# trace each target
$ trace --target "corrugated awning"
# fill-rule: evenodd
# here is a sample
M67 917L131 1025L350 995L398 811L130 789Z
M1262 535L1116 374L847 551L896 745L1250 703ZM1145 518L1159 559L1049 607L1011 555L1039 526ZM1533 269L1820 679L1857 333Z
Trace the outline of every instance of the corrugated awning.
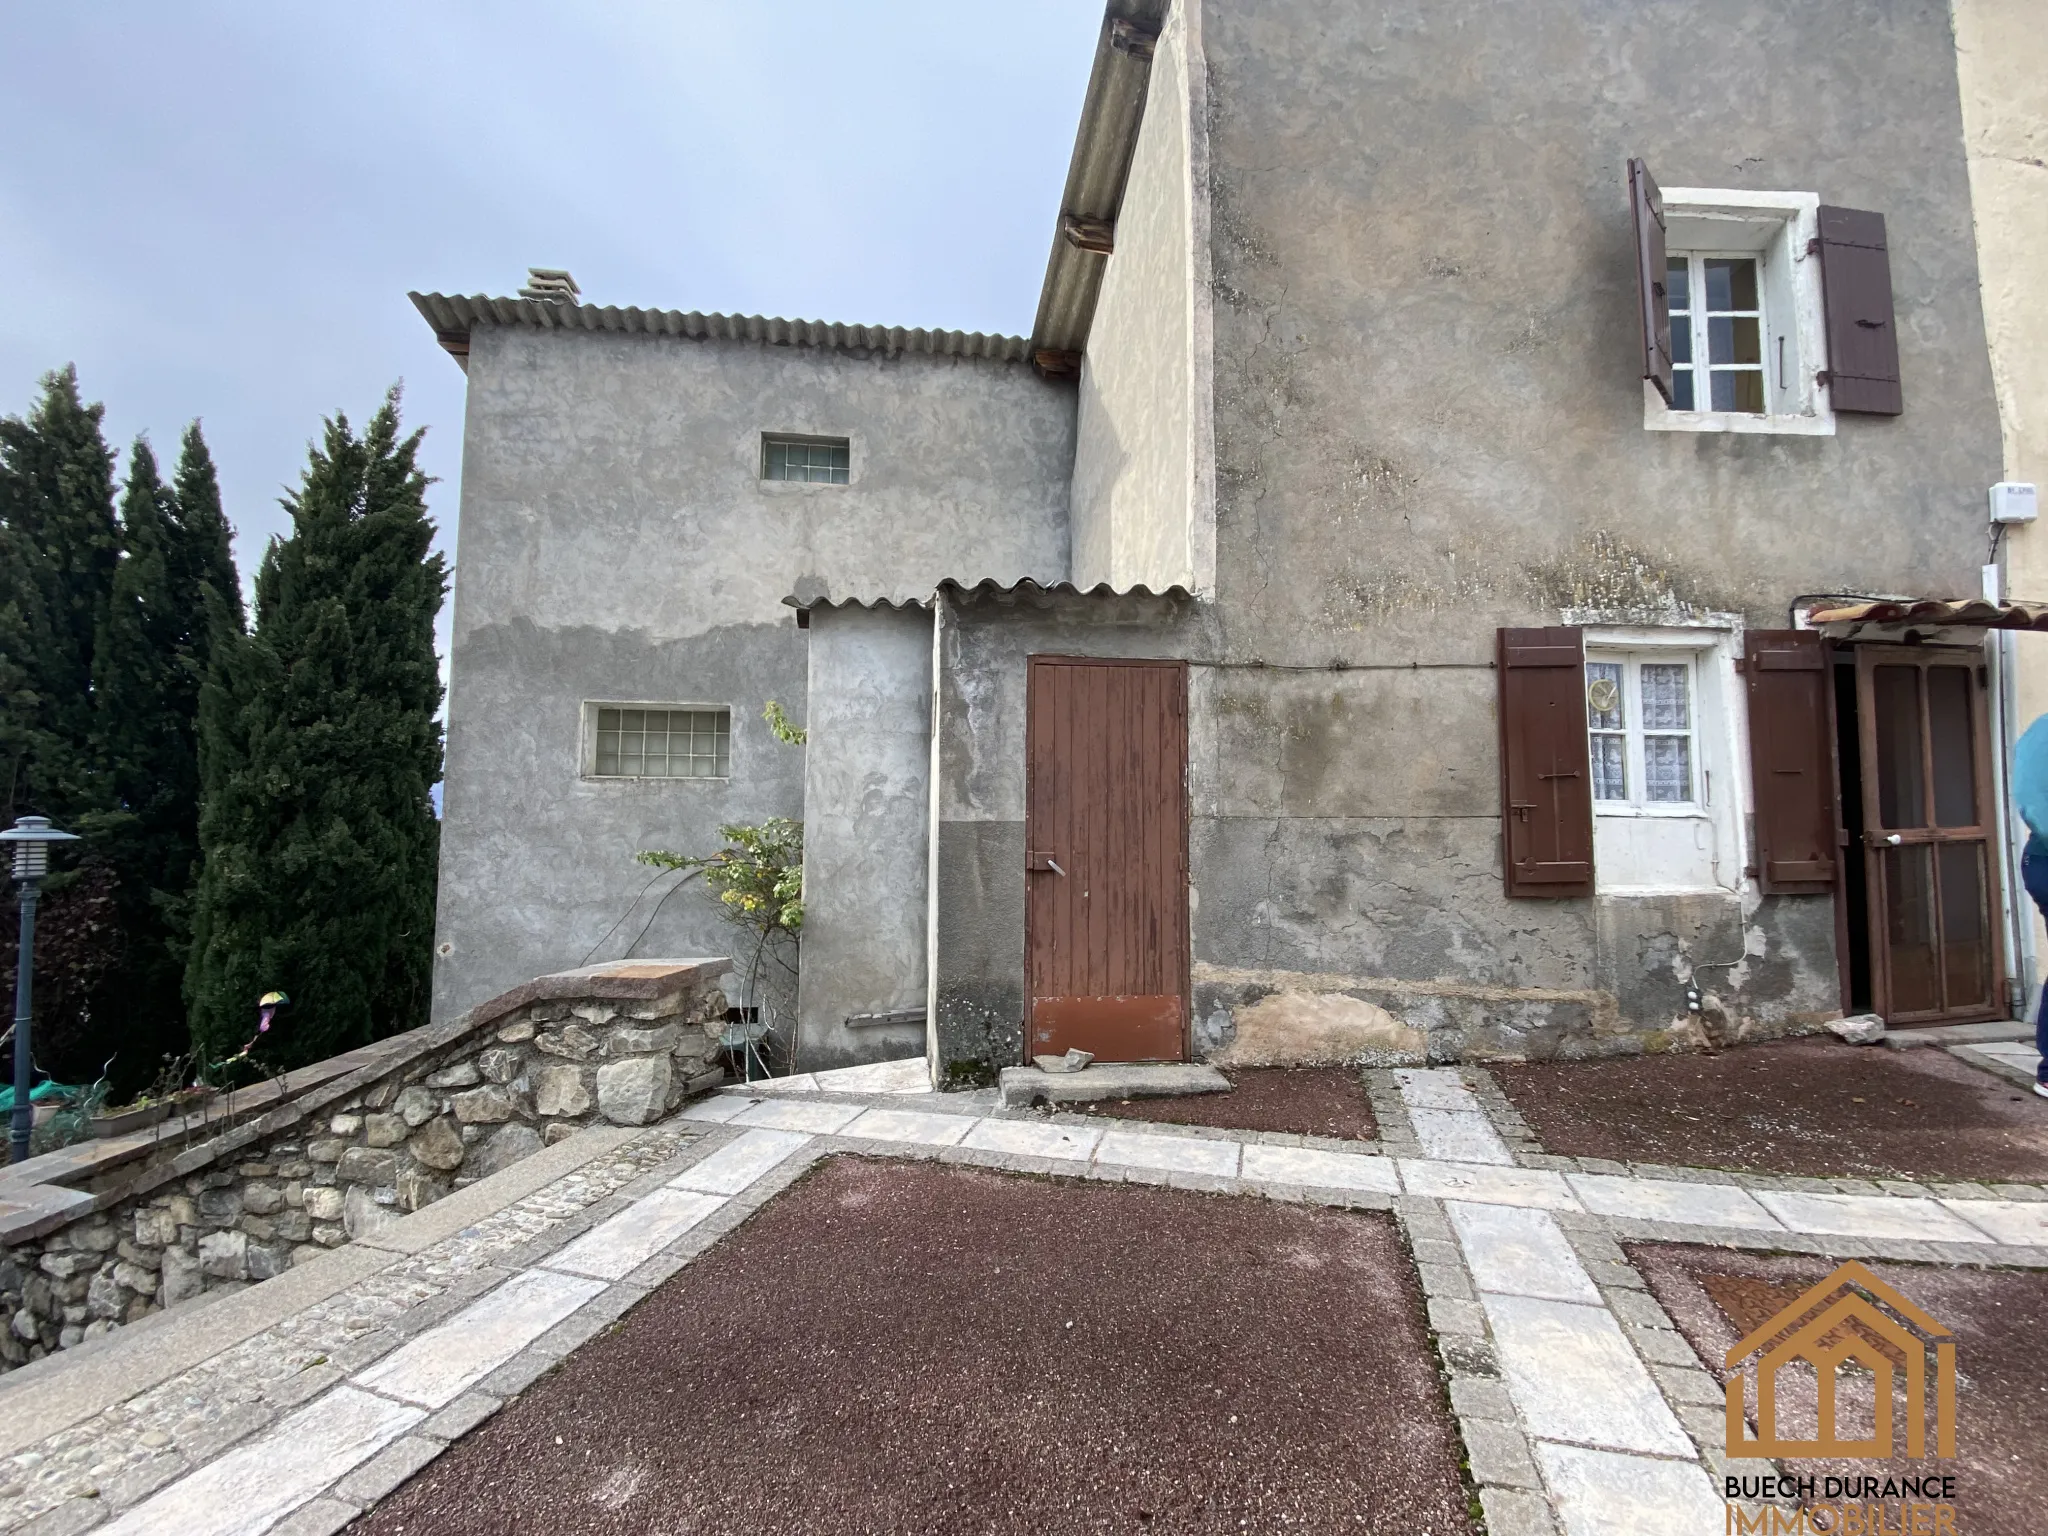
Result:
M1985 599L1923 599L1872 600L1848 605L1810 610L1807 622L1814 627L1853 624L1899 625L1920 624L1937 627L1966 627L2048 631L2048 605L2013 602L1996 603Z

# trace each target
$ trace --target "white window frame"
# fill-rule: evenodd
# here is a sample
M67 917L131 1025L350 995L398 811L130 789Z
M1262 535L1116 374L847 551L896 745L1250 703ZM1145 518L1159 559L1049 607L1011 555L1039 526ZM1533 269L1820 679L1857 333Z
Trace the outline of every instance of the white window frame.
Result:
M1620 663L1623 668L1622 696L1623 726L1619 733L1624 739L1624 779L1630 793L1622 800L1594 798L1595 815L1671 816L1695 818L1707 812L1710 780L1701 758L1701 693L1696 655L1692 650L1668 647L1624 648L1587 643L1585 663ZM1682 733L1667 729L1648 730L1641 718L1640 668L1644 665L1683 665L1686 670L1689 723L1687 729L1692 798L1682 801L1654 801L1646 798L1647 777L1644 742L1645 735L1674 736ZM1589 727L1589 736L1598 728Z
M1818 256L1810 253L1818 234L1818 194L1671 187L1663 192L1669 257L1750 257L1758 260L1766 403L1765 413L1671 409L1651 381L1643 381L1645 430L1813 435L1835 435L1835 415L1819 376L1827 367L1825 319ZM1697 385L1705 372L1704 331L1695 308L1696 401L1712 398Z
M1734 614L1711 614L1701 621L1663 626L1585 625L1584 646L1588 662L1629 654L1645 660L1691 660L1695 801L1690 805L1650 802L1639 808L1631 803L1594 800L1596 896L1609 897L1703 894L1733 896L1747 888L1745 828L1748 805L1746 724L1738 666L1743 622ZM1707 823L1713 840L1712 878L1690 881L1662 870L1626 869L1602 859L1600 824L1688 821Z
M589 783L607 785L725 785L731 782L737 732L732 728L738 712L728 703L602 699L582 701L579 737L579 777ZM728 722L728 745L727 774L691 776L605 774L597 772L598 724L601 709L706 712L724 711Z

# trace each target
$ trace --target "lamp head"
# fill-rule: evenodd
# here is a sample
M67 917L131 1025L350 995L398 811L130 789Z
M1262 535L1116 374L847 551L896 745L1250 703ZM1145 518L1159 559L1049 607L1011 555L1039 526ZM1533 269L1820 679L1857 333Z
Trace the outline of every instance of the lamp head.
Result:
M47 874L49 866L49 848L52 843L79 840L75 835L55 829L47 818L38 816L21 816L12 828L0 833L0 843L12 845L12 877L18 881L40 880Z

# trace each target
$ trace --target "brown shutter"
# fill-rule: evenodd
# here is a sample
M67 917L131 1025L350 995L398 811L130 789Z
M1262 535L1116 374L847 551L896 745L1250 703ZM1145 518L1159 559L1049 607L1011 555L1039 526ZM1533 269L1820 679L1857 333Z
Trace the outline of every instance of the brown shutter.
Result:
M1641 158L1628 161L1628 174L1636 252L1644 378L1653 382L1668 405L1673 393L1670 307L1668 297L1668 264L1664 210L1660 190Z
M1746 634L1746 673L1758 875L1762 889L1769 894L1817 894L1833 889L1839 866L1835 783L1826 650L1822 636L1814 631L1764 630Z
M1593 828L1582 631L1574 627L1498 630L1498 652L1505 881L1508 896L1559 898L1591 895L1593 888Z
M1834 410L1894 415L1903 413L1896 329L1884 218L1879 213L1824 206L1818 209L1818 240L1829 351L1827 377Z

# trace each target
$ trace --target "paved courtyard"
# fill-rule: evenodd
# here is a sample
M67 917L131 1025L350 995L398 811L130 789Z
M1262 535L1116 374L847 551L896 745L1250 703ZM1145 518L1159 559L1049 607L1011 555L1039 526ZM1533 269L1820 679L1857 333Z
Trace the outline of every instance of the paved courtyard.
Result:
M578 1483L544 1427L616 1383L643 1418L681 1424L695 1464L751 1476L737 1412L762 1413L797 1465L825 1467L821 1413L848 1415L855 1441L908 1466L957 1456L964 1529L1007 1529L973 1425L962 1340L983 1339L983 1380L1011 1383L1005 1445L1036 1421L1022 1383L1044 1378L1044 1480L1065 1481L1067 1524L1041 1515L1046 1530L1127 1524L1140 1480L1086 1459L1095 1429L1193 1480L1206 1467L1200 1435L1176 1466L1159 1433L1195 1412L1195 1368L1075 1374L1077 1351L1042 1339L1047 1315L1125 1316L1103 1277L1153 1255L1131 1292L1170 1296L1161 1338L1226 1345L1233 1322L1364 1374L1357 1322L1406 1361L1348 1383L1344 1369L1317 1379L1327 1498L1299 1503L1159 1502L1170 1529L1372 1529L1363 1493L1343 1491L1383 1454L1365 1443L1392 1407L1416 1434L1409 1509L1438 1508L1444 1474L1432 1434L1462 1441L1464 1488L1496 1536L1721 1530L1721 1388L1634 1256L1665 1246L1935 1266L1921 1274L2048 1271L2048 1194L2037 1182L1731 1173L1547 1149L1500 1084L1480 1067L1367 1073L1372 1139L1000 1111L983 1095L926 1095L905 1072L722 1092L645 1131L590 1130L263 1286L188 1305L0 1378L0 1530L213 1533L363 1529L717 1529L683 1522L657 1496L687 1479L678 1460L645 1493L617 1458ZM1241 1419L1242 1445L1310 1433L1259 1352L1236 1356L1230 1386L1264 1405ZM538 1524L509 1469L521 1444L581 1502ZM758 1478L761 1524L833 1530L786 1475ZM1046 1266L1011 1289L965 1269L983 1250ZM2037 1445L2048 1427L2039 1397L1985 1396ZM840 1336L851 1371L821 1357L821 1307L873 1323ZM1353 1252L1358 1262L1274 1266L1259 1254ZM875 1342L930 1361L933 1395ZM949 1294L968 1319L905 1321ZM779 1331L775 1279L808 1319ZM1419 1360L1444 1386L1434 1407L1416 1383ZM904 1278L899 1299L869 1266L886 1261ZM1980 1393L1966 1353L1961 1419ZM949 1222L989 1239L948 1247ZM929 1503L891 1504L909 1530Z

